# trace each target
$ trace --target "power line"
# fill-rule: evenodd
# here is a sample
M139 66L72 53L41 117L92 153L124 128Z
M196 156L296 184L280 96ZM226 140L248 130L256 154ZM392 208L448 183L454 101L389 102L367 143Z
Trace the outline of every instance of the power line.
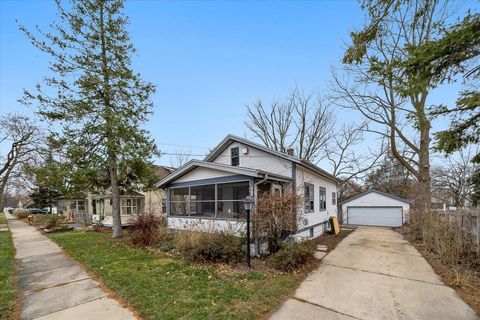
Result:
M210 149L212 148L199 146L187 145L174 144L168 143L162 143L156 142L156 144L170 146L182 147L187 148L204 149Z

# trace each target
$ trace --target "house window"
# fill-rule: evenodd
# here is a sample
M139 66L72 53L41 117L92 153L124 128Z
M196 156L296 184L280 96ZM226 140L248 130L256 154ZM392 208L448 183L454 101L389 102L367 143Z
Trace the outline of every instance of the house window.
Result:
M85 213L85 200L78 200L74 201L71 201L69 206L71 211L73 211L77 213Z
M236 147L231 149L231 165L234 166L239 166L239 158L240 160L239 151L239 147Z
M332 205L336 205L336 192L332 192Z
M92 200L91 205L92 203L92 215L96 215L97 214L96 205L96 200Z
M315 212L314 211L314 186L313 184L305 183L304 186L304 193L305 209L305 213Z
M162 197L161 202L161 211L162 209L161 213L166 213L166 209L167 201L165 197Z
M141 206L141 199L139 198L121 198L120 200L121 214L123 215L127 215L138 214L139 211Z
M320 211L322 211L326 210L326 188L322 187L319 187L319 189Z

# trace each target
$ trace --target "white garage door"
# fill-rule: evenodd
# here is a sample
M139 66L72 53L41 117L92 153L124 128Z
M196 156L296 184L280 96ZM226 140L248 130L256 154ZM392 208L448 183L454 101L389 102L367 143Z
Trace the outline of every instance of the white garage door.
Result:
M395 227L402 226L402 207L348 207L347 223L350 224L366 225L379 226L384 226Z

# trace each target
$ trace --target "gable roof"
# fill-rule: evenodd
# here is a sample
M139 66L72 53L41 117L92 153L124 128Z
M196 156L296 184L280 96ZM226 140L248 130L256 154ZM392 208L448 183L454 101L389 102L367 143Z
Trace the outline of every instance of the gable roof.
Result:
M245 176L262 178L266 175L272 178L282 181L292 181L291 177L283 176L265 171L259 170L236 166L232 166L228 165L198 160L190 160L190 161L158 182L155 186L158 187L166 186L182 176L199 167L217 170Z
M174 168L161 165L155 165L155 174L158 178L160 180L164 178L176 170Z
M229 134L205 157L204 161L211 162L216 158L230 145L234 142L238 142L265 152L274 155L292 162L303 166L328 179L338 182L337 178L331 174L315 165L309 161L301 159L297 157L289 155L267 147L244 138Z
M404 202L410 204L411 204L411 201L395 196L390 194L373 189L370 189L350 198L346 200L341 202L340 204L344 204L349 202L353 200L361 197L371 193L376 193L393 199Z

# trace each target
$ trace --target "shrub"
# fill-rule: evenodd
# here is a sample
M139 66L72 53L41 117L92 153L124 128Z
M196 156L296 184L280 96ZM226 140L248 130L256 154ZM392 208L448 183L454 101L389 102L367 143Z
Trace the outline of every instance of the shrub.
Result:
M130 227L131 232L131 240L134 245L140 247L146 247L156 245L159 239L159 232L162 226L162 221L160 217L154 214L139 214L135 219Z
M463 216L460 210L454 214L447 214L439 212L419 213L412 214L411 224L408 227L408 235L415 241L420 241L426 250L436 255L444 265L460 265L476 269L480 264L480 255L476 247L472 234L466 231L472 227L467 223L471 221L468 217Z
M50 215L45 221L45 228L47 229L51 229L55 227L57 227L61 224L61 220L63 220L57 215Z
M14 211L14 213L13 213L17 218L21 219L25 219L30 215L32 214L28 211Z
M296 243L290 246L283 246L283 248L269 257L267 260L267 265L276 269L286 272L291 272L314 260L314 254L315 248L312 243Z
M181 232L175 234L174 242L176 247L189 261L206 261L232 263L241 261L244 258L245 254L242 248L243 240L230 234L220 233Z
M297 220L302 217L297 216L297 209L298 203L301 203L301 199L296 193L286 192L282 194L274 193L264 193L258 197L256 205L256 213L254 216L255 236L259 238L261 242L267 242L269 253L274 253L281 249L284 242L287 238L297 230Z

